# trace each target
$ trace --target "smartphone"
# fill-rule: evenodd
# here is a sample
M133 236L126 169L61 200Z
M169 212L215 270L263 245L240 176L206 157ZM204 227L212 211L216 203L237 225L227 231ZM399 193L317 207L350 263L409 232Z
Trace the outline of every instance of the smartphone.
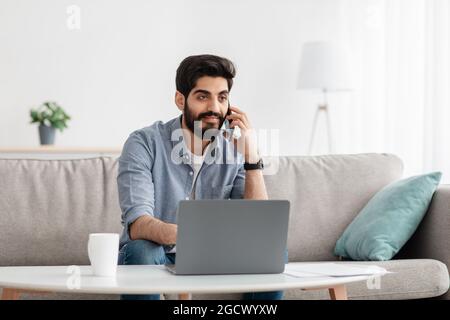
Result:
M240 127L230 128L230 121L227 119L226 118L224 122L222 128L226 131L227 135L227 138L231 141L234 137L234 139L238 139L240 136ZM226 116L231 115L230 102L228 102L228 108Z

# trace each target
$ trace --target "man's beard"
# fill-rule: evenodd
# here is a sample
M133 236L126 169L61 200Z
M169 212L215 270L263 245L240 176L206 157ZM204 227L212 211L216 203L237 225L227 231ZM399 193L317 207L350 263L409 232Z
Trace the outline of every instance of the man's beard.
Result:
M186 104L184 110L183 115L185 119L185 123L189 130L196 135L203 139L204 134L207 130L212 129L219 130L222 126L225 120L225 117L218 113L210 111L203 113L199 114L196 119L190 110L189 106L186 100ZM202 122L203 117L213 116L217 117L219 121L218 120L219 125L216 129L215 123L205 123L205 127L201 128L201 132L199 129L195 130L195 121L199 121ZM198 135L201 133L201 136Z

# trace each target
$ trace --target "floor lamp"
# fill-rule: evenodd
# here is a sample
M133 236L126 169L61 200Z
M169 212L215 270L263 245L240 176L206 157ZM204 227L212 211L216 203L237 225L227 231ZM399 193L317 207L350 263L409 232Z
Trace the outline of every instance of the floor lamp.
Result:
M313 145L317 129L318 122L320 114L323 113L325 117L326 123L327 136L328 144L328 153L333 153L334 149L333 140L331 130L331 124L328 104L327 101L327 90L323 89L324 102L317 107L314 117L312 130L309 143L308 154L312 154Z
M311 156L318 123L321 114L324 114L326 122L326 134L328 142L328 152L333 153L334 149L329 108L327 97L327 92L344 91L348 91L352 90L351 76L351 71L348 54L344 47L328 42L309 42L303 45L297 89L301 90L310 89L322 91L324 100L317 108L314 117L308 152Z

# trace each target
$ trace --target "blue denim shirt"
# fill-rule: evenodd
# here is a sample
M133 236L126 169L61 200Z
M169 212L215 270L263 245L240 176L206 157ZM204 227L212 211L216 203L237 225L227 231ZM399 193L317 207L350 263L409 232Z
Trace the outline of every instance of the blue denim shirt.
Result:
M129 226L140 216L149 215L169 223L176 223L176 213L179 201L190 197L193 184L193 171L191 155L184 142L181 127L182 115L165 123L159 121L147 127L134 131L130 135L125 143L120 157L117 180L123 230L120 240L120 248L130 241ZM237 152L232 143L220 135L216 135L201 167L194 187L196 199L236 199L243 198L245 185L245 172L243 166L243 156ZM166 251L170 250L170 246L165 246Z

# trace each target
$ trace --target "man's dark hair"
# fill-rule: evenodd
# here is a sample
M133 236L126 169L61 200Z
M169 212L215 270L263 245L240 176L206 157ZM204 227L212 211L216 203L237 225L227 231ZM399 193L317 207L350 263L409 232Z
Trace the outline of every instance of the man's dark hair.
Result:
M180 64L177 70L176 77L176 89L184 95L186 99L191 91L195 86L198 79L204 76L218 77L222 77L226 79L228 84L228 90L231 90L233 83L233 79L235 76L235 66L231 61L225 58L213 55L200 55L190 56L184 59Z

